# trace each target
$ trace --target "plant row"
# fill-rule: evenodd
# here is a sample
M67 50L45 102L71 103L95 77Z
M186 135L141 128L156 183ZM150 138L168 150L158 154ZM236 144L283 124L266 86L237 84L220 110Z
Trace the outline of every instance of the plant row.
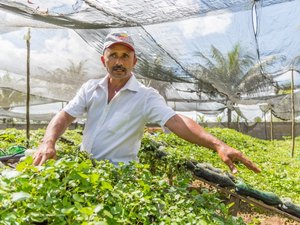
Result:
M200 192L194 190L190 191L189 186L191 179L190 173L184 173L176 172L172 178L172 185L169 181L169 173L161 171L153 172L150 165L134 162L127 165L121 163L117 167L107 161L94 161L86 153L79 151L77 145L80 140L73 137L80 137L80 131L74 134L67 134L59 143L58 160L49 160L45 165L36 167L32 165L32 158L28 157L23 161L17 164L15 169L4 166L0 170L0 224L14 225L29 224L79 224L83 225L124 224L245 224L241 218L237 218L229 215L229 207L219 198L217 193L211 193L204 189ZM6 143L1 142L3 148L17 144L22 145L23 138L17 130L7 131L0 136ZM42 135L43 131L38 131L32 138L31 146L37 146L37 142ZM68 140L68 135L72 136L73 145Z

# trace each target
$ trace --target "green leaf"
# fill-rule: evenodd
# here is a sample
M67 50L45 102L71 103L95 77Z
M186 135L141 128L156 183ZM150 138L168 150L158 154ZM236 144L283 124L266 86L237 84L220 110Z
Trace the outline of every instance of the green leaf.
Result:
M8 170L3 170L1 174L2 176L8 179L12 179L17 177L22 173L20 172L15 170L7 169Z
M11 197L12 199L11 201L13 202L22 201L27 199L31 197L32 196L28 193L24 192L14 192L16 193L12 193Z
M94 212L97 213L101 211L104 207L103 204L99 204L95 206L97 207L94 208Z
M77 174L81 176L81 177L86 179L90 177L88 175L83 173L84 172L80 172Z
M28 169L29 166L31 170L32 169L35 167L31 164L33 163L33 159L32 156L29 156L25 158L25 160L17 164L19 165L16 166L16 170L18 171L22 171L26 169ZM38 169L35 170L38 171Z
M113 216L109 211L105 210L103 212L104 215L110 218L113 218Z
M104 221L100 221L98 222L94 222L93 225L107 225L108 223Z
M78 210L80 211L80 212L88 216L92 215L94 213L94 209L93 211L92 207L84 207Z
M101 188L104 190L112 190L113 188L111 184L105 181L101 181Z
M84 202L84 199L78 194L74 194L73 197L74 200L78 202Z
M92 173L94 174L91 174L90 179L90 181L92 184L96 184L98 182L100 175L101 174L96 173Z
M32 221L41 223L47 220L45 217L46 216L38 212L31 212L29 215L29 216Z
M71 208L64 208L61 210L63 214L66 214L67 215L74 211L75 208L73 207L69 207Z

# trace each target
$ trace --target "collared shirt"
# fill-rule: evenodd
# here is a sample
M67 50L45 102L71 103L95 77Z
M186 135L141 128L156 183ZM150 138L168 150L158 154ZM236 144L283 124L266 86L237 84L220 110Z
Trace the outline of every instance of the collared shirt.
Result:
M92 154L95 159L107 159L113 162L128 162L134 160L138 160L137 154L140 147L145 125L147 123L156 123L163 127L169 119L176 114L166 103L162 96L154 89L143 85L132 75L123 88L108 102L108 76L100 80L91 80L84 84L73 99L65 106L64 111L74 117L81 117L86 113L87 118L83 134L82 149Z

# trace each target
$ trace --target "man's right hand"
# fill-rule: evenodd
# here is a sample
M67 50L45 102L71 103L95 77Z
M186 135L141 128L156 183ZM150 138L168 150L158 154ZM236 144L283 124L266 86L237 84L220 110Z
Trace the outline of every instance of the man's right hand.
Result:
M52 144L42 143L39 147L37 151L34 153L33 158L34 159L33 164L36 166L40 166L44 164L48 159L55 159L57 158L56 155L55 145Z
M42 142L33 157L34 161L33 162L34 165L42 165L49 159L56 159L56 153L55 144L59 137L63 134L66 129L75 119L76 118L72 116L63 110L60 111L60 112L55 115L48 125Z

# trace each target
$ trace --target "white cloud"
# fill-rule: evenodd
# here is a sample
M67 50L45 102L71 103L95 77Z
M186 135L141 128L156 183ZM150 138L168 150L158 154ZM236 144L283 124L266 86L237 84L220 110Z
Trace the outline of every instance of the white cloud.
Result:
M0 36L0 47L1 51L0 56L0 69L6 71L10 72L8 71L19 73L23 71L25 71L26 53L26 49L18 48L14 43L9 40L2 39L4 38Z
M99 54L95 51L77 35L74 31L70 30L63 30L59 32L55 32L55 36L48 36L44 43L44 49L37 50L32 53L33 62L34 64L49 70L53 70L59 68L64 69L70 66L70 62L77 64L81 62L85 62L90 71L94 73L98 73L100 68L100 58Z
M232 14L230 13L222 13L224 14L215 15L217 14L212 15L208 14L204 17L200 18L196 18L180 22L180 26L179 26L182 30L183 34L186 38L190 38L194 36L195 32L199 35L204 36L215 33L224 33L231 23L232 19Z
M31 29L31 64L32 72L36 71L35 69L39 67L49 71L54 70L58 68L63 69L69 67L71 61L76 64L82 61L86 61L86 67L89 69L90 73L99 74L99 70L101 69L100 63L100 58L99 54L80 38L74 31L65 29L58 30L40 29ZM6 34L0 35L0 47L1 51L0 56L0 70L26 75L26 44L24 38L23 40L24 34L28 31L25 29L18 29L20 30Z

